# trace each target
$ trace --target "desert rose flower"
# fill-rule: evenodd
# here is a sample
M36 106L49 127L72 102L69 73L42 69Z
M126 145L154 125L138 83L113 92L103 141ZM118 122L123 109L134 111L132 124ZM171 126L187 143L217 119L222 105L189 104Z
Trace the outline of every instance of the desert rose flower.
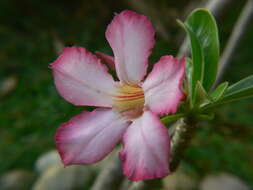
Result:
M114 57L109 56L98 52L97 57L85 49L80 47L66 47L56 61L51 64L53 72L55 84L59 93L64 99L77 106L93 106L100 107L91 112L84 111L59 127L55 138L57 147L64 165L79 164L90 164L98 162L111 152L117 143L123 141L123 148L120 154L124 174L131 180L144 180L163 177L169 174L170 146L170 138L167 130L160 120L159 116L175 113L178 105L184 97L182 90L182 86L185 70L185 59L177 59L170 56L164 56L155 64L153 69L143 81L147 71L148 59L155 42L154 37L155 33L151 23L147 17L127 10L116 15L107 28L106 33L106 37L114 53ZM114 81L111 75L108 73L105 65L101 64L100 59L107 61L111 66L115 66L119 81Z

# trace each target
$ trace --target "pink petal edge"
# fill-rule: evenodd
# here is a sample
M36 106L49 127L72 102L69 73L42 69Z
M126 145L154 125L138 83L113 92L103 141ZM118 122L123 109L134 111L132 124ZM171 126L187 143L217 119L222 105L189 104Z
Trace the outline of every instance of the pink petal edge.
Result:
M106 32L106 38L110 45L113 50L114 55L115 59L115 65L117 74L120 80L125 83L132 84L136 84L140 82L146 74L147 66L148 62L148 58L155 43L154 37L155 33L151 22L147 17L128 10L125 10L115 16L112 21L108 26Z
M78 106L83 105L91 106L110 107L112 106L112 99L111 95L115 90L115 83L111 75L107 71L106 65L101 64L98 58L90 52L84 48L78 47L66 47L63 51L59 57L50 65L53 71L54 79L56 87L60 95L65 99L71 103Z
M145 111L143 115L139 118L134 121L129 127L123 137L123 149L120 153L120 158L122 161L123 172L127 177L129 179L134 181L154 179L155 178L161 178L166 176L169 174L170 144L170 139L167 130L158 117L149 111Z
M116 113L111 109L104 109L100 108L102 109L97 109L92 112L85 111L78 115L74 117L68 122L64 123L58 128L56 133L55 138L56 145L62 160L65 166L75 164L90 164L98 162L110 153L118 142L120 141L126 129L130 124L124 120Z
M99 59L100 59L104 62L110 67L108 68L115 69L114 57L103 53L98 51L95 52L95 53Z
M180 59L174 58L171 56L163 56L154 66L152 71L147 77L142 86L144 91L145 99L145 105L155 113L160 115L164 115L171 114L175 113L179 104L185 97L182 89L183 85L183 81L185 76L185 58Z

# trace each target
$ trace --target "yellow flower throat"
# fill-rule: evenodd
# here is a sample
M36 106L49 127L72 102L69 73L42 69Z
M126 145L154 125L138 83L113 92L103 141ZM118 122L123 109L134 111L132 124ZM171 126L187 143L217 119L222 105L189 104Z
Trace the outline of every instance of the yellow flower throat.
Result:
M144 94L143 90L140 86L136 85L132 85L124 84L118 87L117 93L113 98L114 102L113 107L124 116L128 118L129 119L133 119L141 115L143 111L144 103Z

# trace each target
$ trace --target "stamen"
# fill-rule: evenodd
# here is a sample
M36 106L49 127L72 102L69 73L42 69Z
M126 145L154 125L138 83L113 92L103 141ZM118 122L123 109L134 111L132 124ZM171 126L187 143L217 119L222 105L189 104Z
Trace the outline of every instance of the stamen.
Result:
M120 85L118 89L117 94L113 96L114 102L114 103L113 107L124 116L128 118L128 119L132 119L137 117L141 115L143 111L144 101L144 93L141 87L137 85Z

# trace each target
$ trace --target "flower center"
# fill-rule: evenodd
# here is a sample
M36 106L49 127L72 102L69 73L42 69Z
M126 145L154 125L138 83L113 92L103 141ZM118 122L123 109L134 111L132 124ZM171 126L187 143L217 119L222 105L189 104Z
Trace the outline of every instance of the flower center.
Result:
M143 90L140 86L136 85L132 85L124 84L125 85L120 85L118 88L117 94L113 97L114 102L113 107L120 113L125 117L128 119L133 119L141 115L143 111L144 103L144 94Z

